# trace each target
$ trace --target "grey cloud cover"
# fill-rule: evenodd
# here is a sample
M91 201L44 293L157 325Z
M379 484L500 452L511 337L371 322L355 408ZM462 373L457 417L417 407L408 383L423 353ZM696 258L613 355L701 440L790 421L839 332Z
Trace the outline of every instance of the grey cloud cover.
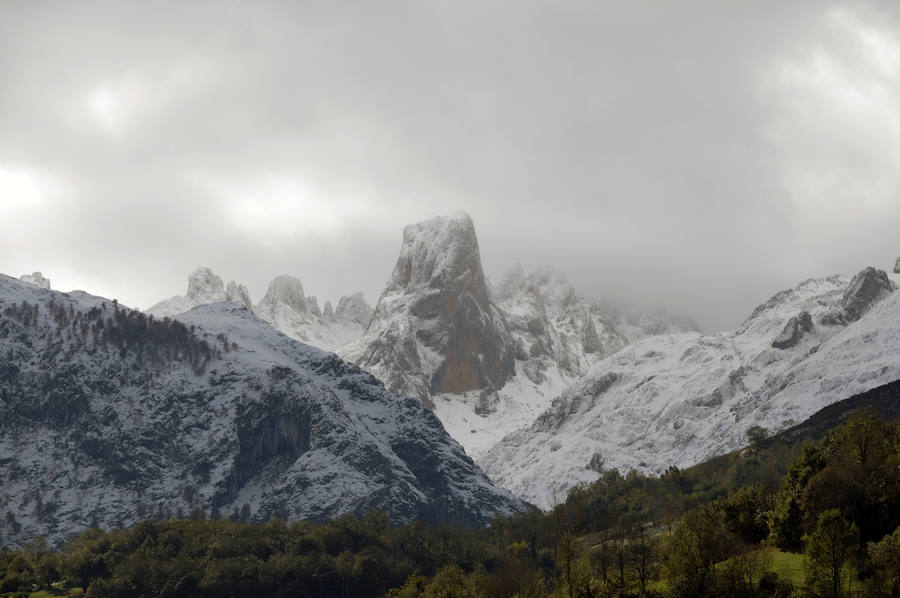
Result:
M182 291L188 272L201 263L248 285L255 300L278 272L299 276L309 292L326 300L361 289L374 302L393 265L404 224L462 208L476 221L486 269L495 276L518 261L527 267L556 265L589 297L608 297L694 316L708 328L732 327L766 296L803 278L890 264L900 249L895 230L899 221L900 39L892 3L552 2L209 2L12 2L0 3L0 272L14 275L41 269L59 289L82 288L142 307Z

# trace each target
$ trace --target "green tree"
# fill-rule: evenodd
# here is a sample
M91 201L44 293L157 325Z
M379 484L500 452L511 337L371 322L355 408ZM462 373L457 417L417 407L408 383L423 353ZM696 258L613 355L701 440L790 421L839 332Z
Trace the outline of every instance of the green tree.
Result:
M871 573L864 583L865 595L874 598L895 598L900 596L900 526L892 534L885 536L880 542L870 542L868 546L868 552L870 563Z
M669 538L664 548L666 556L664 560L668 578L672 585L672 591L677 596L704 596L715 583L716 564L726 559L729 555L729 549L736 544L736 539L727 531L722 511L713 505L704 505L685 514Z
M748 440L752 445L756 445L760 443L768 437L769 433L767 429L759 425L755 425L746 430L746 436Z
M813 596L840 598L851 573L849 565L854 550L858 547L859 531L856 525L848 523L838 509L830 509L820 514L815 532L808 537L805 553L807 557L807 572L806 576L808 589Z
M795 551L801 547L804 530L804 522L805 508L804 499L806 487L812 477L827 466L825 456L817 445L809 444L804 446L800 457L792 463L775 500L775 505L769 520L770 538L777 546Z

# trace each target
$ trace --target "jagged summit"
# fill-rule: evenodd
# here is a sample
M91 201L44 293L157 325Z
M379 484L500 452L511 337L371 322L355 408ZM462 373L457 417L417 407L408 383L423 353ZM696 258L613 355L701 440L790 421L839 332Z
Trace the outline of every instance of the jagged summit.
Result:
M232 280L225 286L220 277L207 267L197 268L189 277L187 294L183 296L176 296L158 303L147 309L146 313L159 317L180 315L198 306L226 301L240 304L280 331L297 340L311 344L326 350L333 350L359 338L367 326L373 310L365 301L361 292L341 299L339 305L340 314L333 313L329 301L323 314L315 297L306 295L301 281L294 276L280 275L275 277L258 305L253 304L247 287Z
M478 243L473 222L467 214L458 212L405 227L398 261L376 307L366 334L348 353L356 362L380 376L390 389L415 396L429 406L432 393L457 393L477 389L494 389L502 387L515 371L514 349L503 315L492 301L482 267Z
M225 300L231 302L242 304L248 309L252 311L253 306L247 287L241 284L238 284L234 281L230 281L227 286L225 294Z
M893 268L893 273L898 274L900 274L900 257L898 257Z
M480 299L486 299L487 288L482 269L478 244L473 220L464 212L457 212L450 215L436 217L426 221L406 226L403 231L403 240L400 256L385 290L385 294L391 293L433 289L444 289L451 285L459 287L465 286Z
M31 274L25 274L20 277L19 280L32 284L45 289L50 289L51 287L49 279L43 276L41 272L36 271Z
M339 300L337 308L332 312L330 302L326 302L326 317L329 312L335 320L345 323L354 323L360 326L364 331L368 326L375 310L365 301L363 293L359 292L347 297L343 297Z
M226 293L225 286L221 278L208 267L199 267L191 273L188 279L187 293L183 296L175 296L157 303L145 310L146 313L159 317L171 316L185 312L199 305L218 302L226 301Z
M364 331L373 310L365 301L361 293L341 298L338 310L332 313L330 302L326 302L325 311L320 310L317 299L313 296L305 296L302 284L297 278L286 275L279 275L271 282L267 292L255 310L262 319L294 339L305 342L326 350L334 350L343 345L358 339Z
M208 267L199 267L188 277L188 287L186 297L198 305L208 303L220 302L225 300L225 286L222 279L218 276Z
M287 275L279 275L271 282L265 295L259 304L260 310L272 310L278 305L283 305L297 312L302 313L309 311L307 307L303 286L299 279L295 277Z

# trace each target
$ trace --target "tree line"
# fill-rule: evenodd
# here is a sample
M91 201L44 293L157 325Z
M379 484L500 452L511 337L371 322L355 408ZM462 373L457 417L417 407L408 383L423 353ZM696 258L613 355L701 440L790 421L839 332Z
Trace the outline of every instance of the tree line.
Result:
M863 412L815 442L796 448L751 448L726 460L685 470L670 468L661 477L607 470L596 483L575 487L564 502L548 513L534 512L496 521L485 531L415 522L396 527L381 513L318 524L273 522L257 525L225 520L144 521L126 530L87 530L58 552L38 538L20 549L0 552L0 592L26 592L42 588L63 592L80 587L91 597L146 596L277 596L519 598L587 598L641 596L827 597L852 596L895 597L900 595L900 426ZM776 571L782 559L801 564L797 576Z

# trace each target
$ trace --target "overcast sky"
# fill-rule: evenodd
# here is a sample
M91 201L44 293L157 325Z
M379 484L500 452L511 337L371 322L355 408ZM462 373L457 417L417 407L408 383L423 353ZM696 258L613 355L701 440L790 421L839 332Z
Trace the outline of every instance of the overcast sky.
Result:
M0 1L0 272L15 276L40 269L60 291L80 288L142 308L185 290L187 275L200 264L247 285L256 302L277 273L295 274L320 302L362 289L373 304L394 266L404 225L456 209L466 210L475 221L486 271L495 277L519 261L526 269L551 264L569 276L581 295L624 301L692 316L707 329L733 328L769 295L809 277L890 265L900 252L900 42L894 3L734 2L482 2L56 2Z

